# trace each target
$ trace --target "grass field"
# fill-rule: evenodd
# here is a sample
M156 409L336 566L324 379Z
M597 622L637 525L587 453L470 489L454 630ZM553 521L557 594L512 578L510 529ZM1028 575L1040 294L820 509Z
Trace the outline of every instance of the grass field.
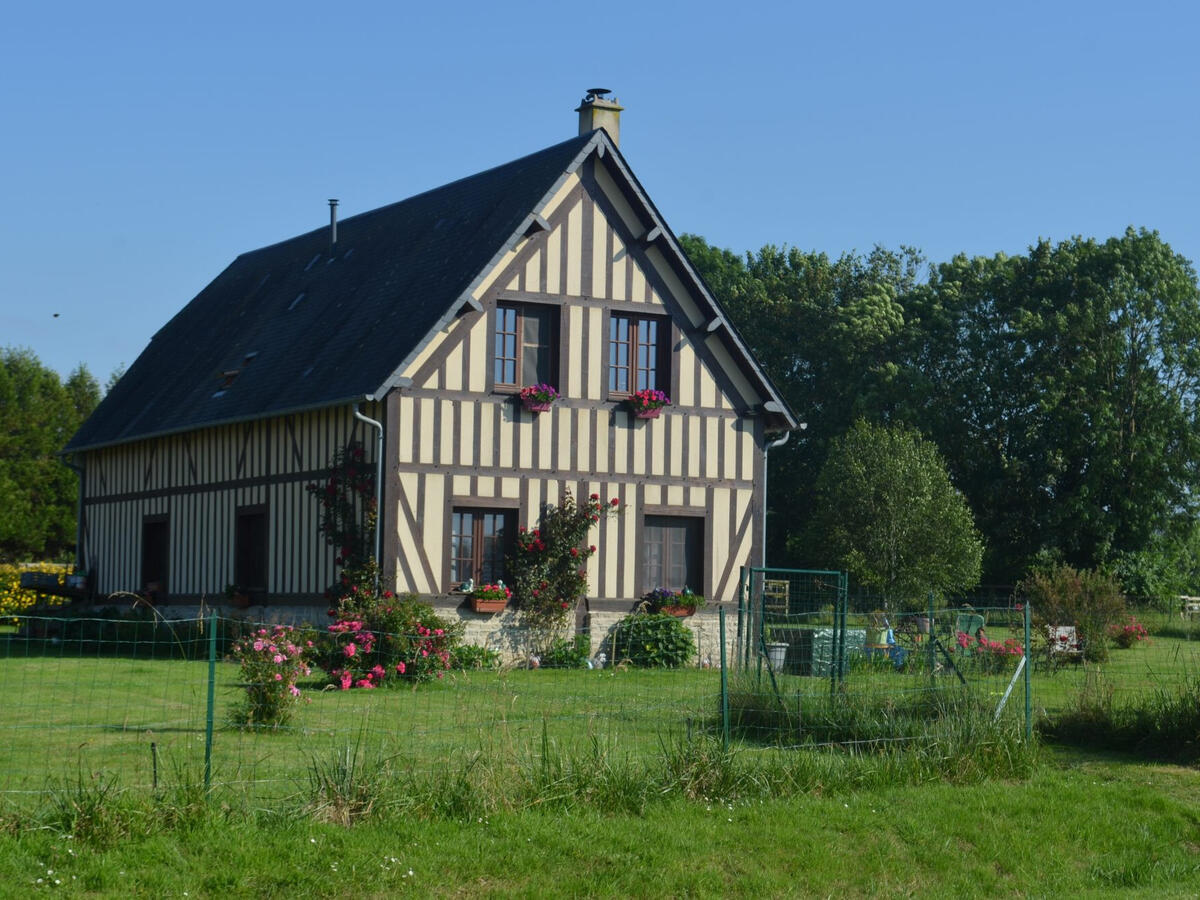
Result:
M414 771L435 769L457 753L517 758L539 755L544 741L560 752L601 743L614 755L640 759L657 754L664 743L718 727L719 672L712 670L523 670L458 672L414 690L326 691L318 680L304 686L304 699L288 729L249 731L230 726L230 710L240 699L237 666L224 661L215 667L212 773L215 783L236 785L260 796L287 794L311 762L356 741ZM83 771L111 773L127 786L149 786L172 766L195 770L206 756L207 662L102 656L22 655L23 646L10 637L0 679L0 793L43 791L49 779ZM1105 665L1067 664L1051 672L1035 666L1032 692L1035 712L1061 710L1086 686L1104 685L1122 699L1153 691L1196 671L1200 642L1178 629L1126 650L1114 650ZM846 697L882 708L925 689L929 681L920 671L896 672L887 665L853 669L846 681ZM797 707L799 717L829 695L828 679L781 675L769 686L761 672L751 675L762 690L778 688L776 702ZM965 668L980 703L997 705L1010 678L1009 670L978 677ZM1006 709L1010 716L1023 716L1023 686L1018 683ZM937 683L950 686L955 681L943 671ZM893 738L921 737L920 728ZM992 629L993 639L1004 640L1003 629Z
M428 771L458 753L529 755L546 740L562 751L598 738L622 754L638 757L657 752L661 742L698 730L716 714L720 675L712 670L656 671L529 670L456 672L419 688L369 691L323 690L320 681L307 682L288 728L248 730L229 725L231 708L241 700L237 665L221 662L216 668L212 761L214 782L251 787L259 794L287 793L304 774L309 761L357 741L411 769ZM48 779L81 770L110 772L128 786L151 786L155 766L202 766L205 752L208 663L190 661L33 657L6 659L0 667L0 754L0 791L38 791Z
M1035 747L1026 760L986 735L968 757L953 758L943 746L890 748L878 753L789 751L737 740L730 755L702 731L714 722L720 674L714 671L556 670L460 673L414 690L322 691L313 683L289 730L250 733L227 725L228 711L239 698L237 667L216 665L213 793L202 790L208 663L104 656L22 656L9 641L0 678L0 897L54 890L107 896L860 896L1196 896L1200 891L1200 785L1194 768ZM1120 696L1137 697L1194 672L1199 644L1191 632L1164 621L1154 640L1114 654L1104 666L1073 665L1033 673L1035 707L1068 706L1081 688L1101 680ZM924 676L881 667L852 671L846 696L872 698L883 709L921 684ZM829 695L825 679L780 677L784 696ZM1000 673L976 684L988 697L1007 677Z
M380 813L348 828L321 822L290 808L245 813L220 810L157 828L134 818L133 832L102 844L68 837L55 827L0 828L0 896L27 896L43 891L104 896L312 897L562 897L1002 896L1187 897L1200 893L1200 783L1191 769L1056 753L1030 779L969 785L934 783L850 792L817 790L787 797L665 798L637 812L606 810L601 803L549 803L487 815L450 814L427 817Z

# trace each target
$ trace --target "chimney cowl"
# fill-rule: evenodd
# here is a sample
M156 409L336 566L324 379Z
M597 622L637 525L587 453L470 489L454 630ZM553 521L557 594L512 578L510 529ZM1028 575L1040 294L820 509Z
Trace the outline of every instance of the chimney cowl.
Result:
M611 91L605 88L592 88L587 90L585 96L575 111L579 114L579 135L588 134L599 128L604 128L615 145L619 145L620 115L623 109L617 98L607 98Z

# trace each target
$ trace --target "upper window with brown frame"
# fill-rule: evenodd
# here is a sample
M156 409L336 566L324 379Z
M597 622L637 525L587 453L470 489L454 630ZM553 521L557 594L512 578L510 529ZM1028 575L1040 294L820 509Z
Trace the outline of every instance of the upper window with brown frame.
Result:
M558 373L558 331L559 309L554 306L502 303L496 306L493 381L495 387L516 389L526 386L545 383L557 387Z
M663 317L651 317L612 314L609 321L608 354L608 391L610 395L622 396L649 389L667 390L669 378L667 344L668 320Z

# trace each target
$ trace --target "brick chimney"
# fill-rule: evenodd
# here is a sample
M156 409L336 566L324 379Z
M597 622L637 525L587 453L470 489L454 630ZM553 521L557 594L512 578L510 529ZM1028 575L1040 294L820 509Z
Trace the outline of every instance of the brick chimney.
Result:
M609 99L605 96L611 93L610 89L594 88L589 90L580 105L576 110L579 114L579 135L589 134L598 128L604 128L615 145L619 145L619 134L620 114L623 110L616 98Z

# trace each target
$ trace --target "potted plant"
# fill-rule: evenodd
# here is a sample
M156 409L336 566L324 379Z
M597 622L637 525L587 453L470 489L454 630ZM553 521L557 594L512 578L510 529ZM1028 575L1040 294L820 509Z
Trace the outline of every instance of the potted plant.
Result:
M473 611L481 613L492 613L499 612L505 609L513 592L501 582L492 584L486 584L475 587L469 592L469 597Z
M865 637L866 646L884 646L888 643L887 639L888 625L886 613L882 610L876 609L870 615Z
M627 401L628 406L636 418L644 419L657 418L662 408L670 404L670 399L663 391L655 389L645 389L631 394Z
M681 591L676 592L662 587L656 587L645 595L643 599L649 606L650 611L680 617L693 615L698 607L702 607L705 603L705 599L702 595L694 594L686 587Z
M785 641L775 639L771 627L767 626L764 632L764 640L769 666L773 672L782 672L785 667L789 644Z
M548 384L540 383L522 388L519 394L521 402L525 409L534 412L548 411L554 403L560 396L555 388Z

